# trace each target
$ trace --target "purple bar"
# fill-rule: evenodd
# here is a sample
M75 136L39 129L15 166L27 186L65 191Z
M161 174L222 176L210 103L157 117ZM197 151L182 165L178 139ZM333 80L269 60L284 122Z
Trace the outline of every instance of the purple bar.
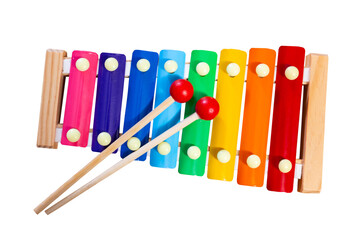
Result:
M100 152L102 151L119 137L119 130L120 120L122 101L124 81L126 58L124 54L101 53L99 62L98 79L97 91L95 108L94 119L92 143L92 151L96 152ZM109 134L111 138L111 142L107 145L101 145L98 141L98 135L104 132ZM108 71L104 64L108 58L114 58L107 61L116 59L118 63L118 67L114 70L110 68Z

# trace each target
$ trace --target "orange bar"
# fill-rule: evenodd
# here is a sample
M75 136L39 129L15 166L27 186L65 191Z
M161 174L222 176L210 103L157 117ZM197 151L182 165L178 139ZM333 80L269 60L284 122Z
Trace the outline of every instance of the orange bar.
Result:
M269 125L270 113L271 107L275 65L276 52L272 49L256 48L251 48L249 55L245 103L243 121L239 159L237 182L241 185L263 187L266 158L267 145ZM264 76L267 72L267 67L259 64L266 64L269 69L269 73L265 76ZM259 71L255 72L257 68Z

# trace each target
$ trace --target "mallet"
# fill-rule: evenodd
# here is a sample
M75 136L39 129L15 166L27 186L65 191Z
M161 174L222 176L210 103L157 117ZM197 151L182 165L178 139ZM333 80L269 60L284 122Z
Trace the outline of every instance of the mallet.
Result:
M183 103L188 101L192 98L193 94L193 88L192 84L188 80L180 79L173 82L170 88L170 96L151 112L110 145L103 151L62 185L54 192L50 195L33 210L38 214L42 211L47 207L68 189L80 179L112 153L136 133L140 130L155 118L167 108L175 102Z
M92 180L49 208L45 212L49 214L61 207L84 192L97 184L125 166L136 159L174 134L192 123L197 120L201 119L206 120L211 120L216 117L219 111L219 104L214 98L210 97L202 97L196 104L196 108L194 113L176 125L166 131L134 152L112 166Z

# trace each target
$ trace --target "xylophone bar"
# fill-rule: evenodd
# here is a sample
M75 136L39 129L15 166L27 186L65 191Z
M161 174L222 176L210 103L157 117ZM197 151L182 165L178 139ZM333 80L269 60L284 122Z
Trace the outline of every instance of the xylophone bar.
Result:
M93 97L95 86L98 61L98 56L96 53L84 51L74 51L72 57L72 62L70 70L68 87L67 92L67 99L64 114L63 133L61 143L65 145L85 147L88 141L88 130L90 125L92 110Z
M245 99L245 106L243 118L243 122L241 140L239 163L237 179L238 184L242 185L255 186L259 187L263 186L265 167L265 162L267 146L270 114L272 99L272 95L276 53L274 50L268 49L255 48L250 50L249 57L249 66L252 70L248 72L247 76L248 80Z
M195 122L182 130L181 147L179 157L179 163L178 172L182 174L201 176L203 176L205 169L210 128L210 121L206 121L202 119ZM191 56L190 71L188 80L191 82L194 88L194 94L191 100L185 104L184 118L190 116L194 111L195 106L199 99L205 96L213 96L214 91L217 61L217 54L211 51L193 50Z
M234 168L237 148L237 144L240 121L243 91L245 75L245 68L247 60L247 53L243 51L234 49L225 49L221 51L216 94L216 98L220 105L220 112L213 122L210 147L207 176L211 179L232 181L234 173Z
M125 132L129 129L141 119L151 112L152 108L156 81L156 76L158 65L158 60L159 58L158 53L139 50L135 50L133 53L133 61L131 67L129 78L129 82L125 115L124 120L123 132ZM123 158L130 154L142 145L146 144L149 138L150 130L150 124L149 124L139 131L121 147L121 157ZM146 159L146 153L137 159L143 161Z
M124 71L126 58L124 54L102 53L99 60L99 69L96 99L94 117L92 144L92 151L97 152L102 152L109 145L119 137L119 129L121 114L124 80Z
M181 51L169 50L161 50L159 58L158 75L157 80L154 107L156 107L170 95L170 91L169 90L171 85L175 80L184 78L185 53ZM170 168L175 168L177 164L178 149L179 133L176 133L162 143L156 148L152 149L150 152L150 165L155 167ZM181 118L181 103L174 103L174 104L161 113L158 117L153 120L152 133L152 138L156 137L179 122Z
M283 46L279 48L278 57L278 64L279 68L277 69L274 102L273 117L271 135L269 159L267 185L267 189L271 191L289 192L293 192L293 183L295 162L297 149L297 145L299 121L301 101L302 85L305 52L304 48L298 47L291 47Z

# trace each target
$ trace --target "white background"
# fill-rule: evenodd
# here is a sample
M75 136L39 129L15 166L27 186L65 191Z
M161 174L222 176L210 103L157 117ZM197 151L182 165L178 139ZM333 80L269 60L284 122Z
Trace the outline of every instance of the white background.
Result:
M360 195L361 183L359 175L360 171L361 128L360 105L361 99L360 58L361 50L359 1L251 1L156 1L104 1L60 1L2 1L0 5L0 66L1 70L0 79L0 150L0 239L214 239L325 239L329 237L348 239L360 239ZM176 49L186 51L188 58L192 49L212 50L219 53L222 48L235 48L247 51L253 47L266 47L276 49L281 45L302 45L308 53L323 53L329 55L329 77L328 81L323 186L321 194L287 194L270 192L265 189L238 186L235 182L212 181L205 178L178 175L177 170L151 168L148 163L133 163L51 215L33 213L33 208L94 156L89 150L60 146L58 150L37 149L36 142L45 54L47 48L65 49L70 55L73 50L83 50L125 53L129 58L134 49L159 51L163 49ZM114 155L77 185L78 186L118 160L118 155Z

